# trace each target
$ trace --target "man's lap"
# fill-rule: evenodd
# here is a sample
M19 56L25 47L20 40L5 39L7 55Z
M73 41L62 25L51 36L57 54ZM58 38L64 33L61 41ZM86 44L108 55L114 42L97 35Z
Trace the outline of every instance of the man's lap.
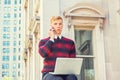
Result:
M72 74L66 75L55 75L47 73L43 73L42 78L42 80L77 80L77 77L76 76Z

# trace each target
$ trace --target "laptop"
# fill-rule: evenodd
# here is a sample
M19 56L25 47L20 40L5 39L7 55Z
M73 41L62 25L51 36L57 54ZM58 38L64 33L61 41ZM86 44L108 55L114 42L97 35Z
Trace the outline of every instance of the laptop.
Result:
M50 72L50 74L59 75L73 74L79 75L81 70L82 63L83 59L81 58L57 58L55 66L55 68L54 72Z

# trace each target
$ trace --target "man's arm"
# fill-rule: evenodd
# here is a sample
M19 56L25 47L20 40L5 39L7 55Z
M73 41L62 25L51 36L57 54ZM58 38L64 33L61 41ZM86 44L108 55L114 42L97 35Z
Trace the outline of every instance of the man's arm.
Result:
M76 56L76 54L75 45L73 41L72 45L69 57L71 58L75 58Z
M53 56L52 54L52 50L51 52L53 42L50 40L49 40L46 42L45 40L41 40L39 43L39 46L38 51L40 55L44 58L50 56L48 57Z

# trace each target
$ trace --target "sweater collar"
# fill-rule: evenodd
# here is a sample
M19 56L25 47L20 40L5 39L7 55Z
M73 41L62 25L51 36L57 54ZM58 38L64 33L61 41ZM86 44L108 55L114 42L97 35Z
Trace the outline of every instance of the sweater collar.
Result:
M61 40L62 36L63 35L56 36L58 35L55 35L55 39L57 39L58 36Z

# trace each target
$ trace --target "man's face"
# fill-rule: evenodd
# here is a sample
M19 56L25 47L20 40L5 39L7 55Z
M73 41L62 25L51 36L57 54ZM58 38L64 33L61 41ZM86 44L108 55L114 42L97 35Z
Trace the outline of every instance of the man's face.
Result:
M56 20L51 23L51 27L54 29L56 34L60 35L62 31L63 25L63 23L61 19L57 20Z

